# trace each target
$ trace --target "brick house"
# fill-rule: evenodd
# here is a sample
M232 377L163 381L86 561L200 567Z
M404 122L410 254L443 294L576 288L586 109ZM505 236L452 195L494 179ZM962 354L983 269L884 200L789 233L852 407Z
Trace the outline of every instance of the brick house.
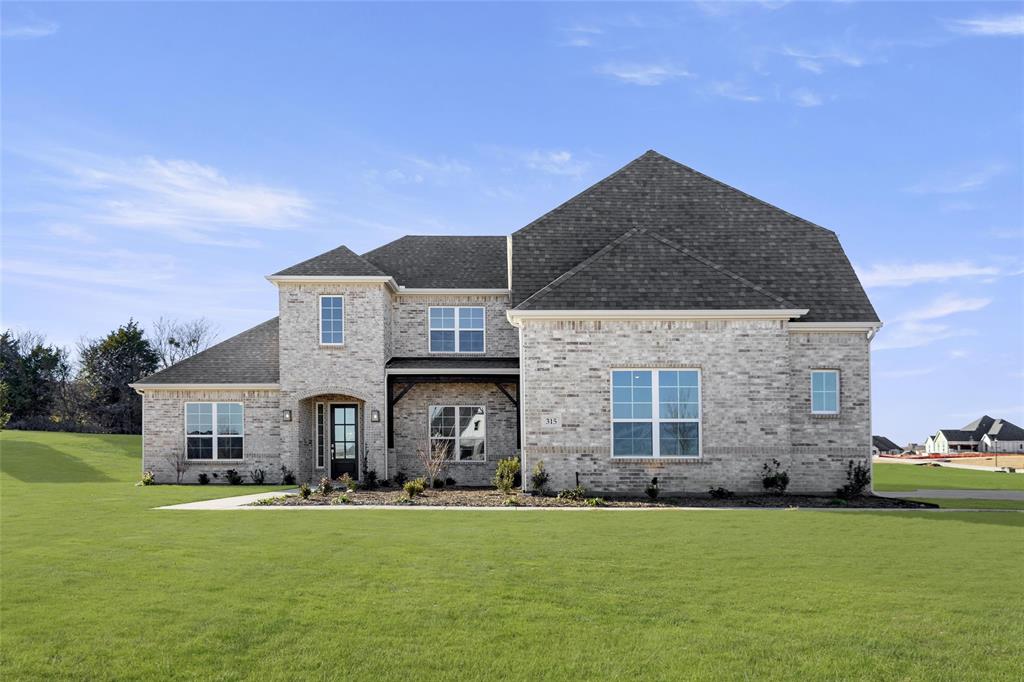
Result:
M420 474L415 451L432 445L451 449L448 475L465 485L487 485L499 459L520 454L524 472L543 461L555 490L580 484L597 493L637 493L656 477L665 492L704 492L717 485L740 491L759 490L762 463L775 457L789 470L794 491L831 491L844 482L847 461L868 462L871 454L869 345L880 323L834 232L814 225L650 150L618 171L508 237L407 236L360 255L343 246L266 277L279 290L279 316L135 384L144 402L144 465L162 482L175 480L168 454L183 452L193 461L185 480L207 473L263 468L274 481L283 464L305 481L375 471L380 478Z

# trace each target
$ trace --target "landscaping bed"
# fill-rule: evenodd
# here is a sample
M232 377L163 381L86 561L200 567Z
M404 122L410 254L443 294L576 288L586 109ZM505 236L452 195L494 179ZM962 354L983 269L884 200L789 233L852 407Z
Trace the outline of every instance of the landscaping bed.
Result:
M307 499L295 494L261 500L253 506L289 506L366 505L444 507L597 507L620 508L723 507L774 508L932 508L932 504L866 495L847 500L829 497L797 495L737 495L733 497L718 499L707 496L666 496L655 499L632 497L584 497L580 499L566 499L553 495L536 495L515 491L510 494L491 488L448 487L429 490L410 498L400 487L369 490L334 490L327 493L312 491Z

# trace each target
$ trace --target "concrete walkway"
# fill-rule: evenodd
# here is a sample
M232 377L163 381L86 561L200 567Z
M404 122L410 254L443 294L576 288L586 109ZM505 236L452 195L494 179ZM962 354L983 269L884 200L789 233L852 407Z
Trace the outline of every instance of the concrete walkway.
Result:
M288 494L298 494L298 488L280 491L220 498L160 507L156 509L189 510L215 510L255 508L245 506L262 499L282 496Z
M1012 490L980 490L958 489L920 489L909 491L885 492L877 491L873 494L882 497L899 498L970 499L1024 501L1024 491Z

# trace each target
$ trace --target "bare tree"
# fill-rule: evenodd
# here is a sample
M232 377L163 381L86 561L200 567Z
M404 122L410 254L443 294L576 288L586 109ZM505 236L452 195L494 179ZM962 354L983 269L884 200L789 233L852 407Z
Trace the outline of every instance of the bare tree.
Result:
M176 483L181 484L184 475L191 466L191 462L188 458L184 448L180 448L165 455L165 458L174 468L176 476Z
M425 446L418 446L416 453L418 459L426 474L428 486L434 489L434 482L447 467L453 456L453 449L451 441L428 441Z
M166 368L196 354L209 347L216 338L216 331L210 322L205 318L183 321L161 318L152 324L151 343L159 355L161 368Z

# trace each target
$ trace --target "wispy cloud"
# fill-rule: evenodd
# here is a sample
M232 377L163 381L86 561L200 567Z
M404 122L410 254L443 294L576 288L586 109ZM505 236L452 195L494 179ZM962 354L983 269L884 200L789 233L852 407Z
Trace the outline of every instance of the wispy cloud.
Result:
M4 25L0 30L0 37L15 39L32 39L41 38L53 35L57 33L59 29L59 24L51 21L35 21L30 23L12 24L4 23Z
M930 176L904 189L908 192L918 194L955 194L975 191L981 189L994 179L1004 173L1007 169L1006 165L1001 163L992 163L966 172L956 173L947 172Z
M919 321L936 319L959 313L976 311L987 307L993 300L988 298L964 298L954 295L947 295L936 299L924 307L909 311L895 319L906 321Z
M988 277L999 275L1000 271L997 267L979 265L966 261L952 262L887 263L872 265L869 269L857 268L858 277L863 285L870 288L891 287L905 287L925 283L932 283L961 278Z
M954 295L947 295L938 298L923 307L907 311L893 319L891 325L880 333L878 341L873 345L874 350L900 349L922 347L940 340L977 334L973 329L960 327L936 321L956 314L980 310L988 306L992 301L986 298L964 298Z
M82 243L92 243L96 241L96 236L90 232L77 225L58 223L48 227L48 232L53 235L62 239L74 241Z
M657 86L674 79L695 77L692 73L680 67L665 63L606 63L595 70L600 74L610 76L624 83L641 86Z
M824 102L821 96L806 88L800 88L790 94L795 104L800 107L809 108L821 106Z
M533 150L521 153L521 158L524 164L529 168L553 175L565 175L578 176L587 170L588 164L575 158L572 153L566 150Z
M897 379L926 376L935 372L935 367L927 367L925 368L891 370L878 371L876 375L882 378Z
M214 167L189 160L153 158L116 158L70 150L28 155L49 169L49 181L63 190L61 202L39 209L55 213L54 218L63 223L111 226L156 232L182 242L240 246L253 246L252 240L241 235L253 229L268 230L295 228L308 217L313 203L297 191L229 178Z
M1015 14L998 17L986 17L970 19L961 19L948 21L947 26L951 31L964 34L986 36L1015 36L1024 35L1024 14Z
M590 24L575 24L566 28L562 29L566 37L565 41L563 45L571 47L590 47L594 45L598 36L602 35L604 31L601 27Z
M763 97L750 93L743 85L733 82L724 81L720 82L714 82L711 87L712 93L721 97L738 101L751 103L760 102Z
M799 68L812 73L819 75L824 72L824 68L820 62L808 59L799 59L795 62Z
M785 46L780 50L783 55L794 59L798 68L817 74L824 73L826 63L856 68L864 66L868 59L840 48L834 48L818 51L804 50Z

